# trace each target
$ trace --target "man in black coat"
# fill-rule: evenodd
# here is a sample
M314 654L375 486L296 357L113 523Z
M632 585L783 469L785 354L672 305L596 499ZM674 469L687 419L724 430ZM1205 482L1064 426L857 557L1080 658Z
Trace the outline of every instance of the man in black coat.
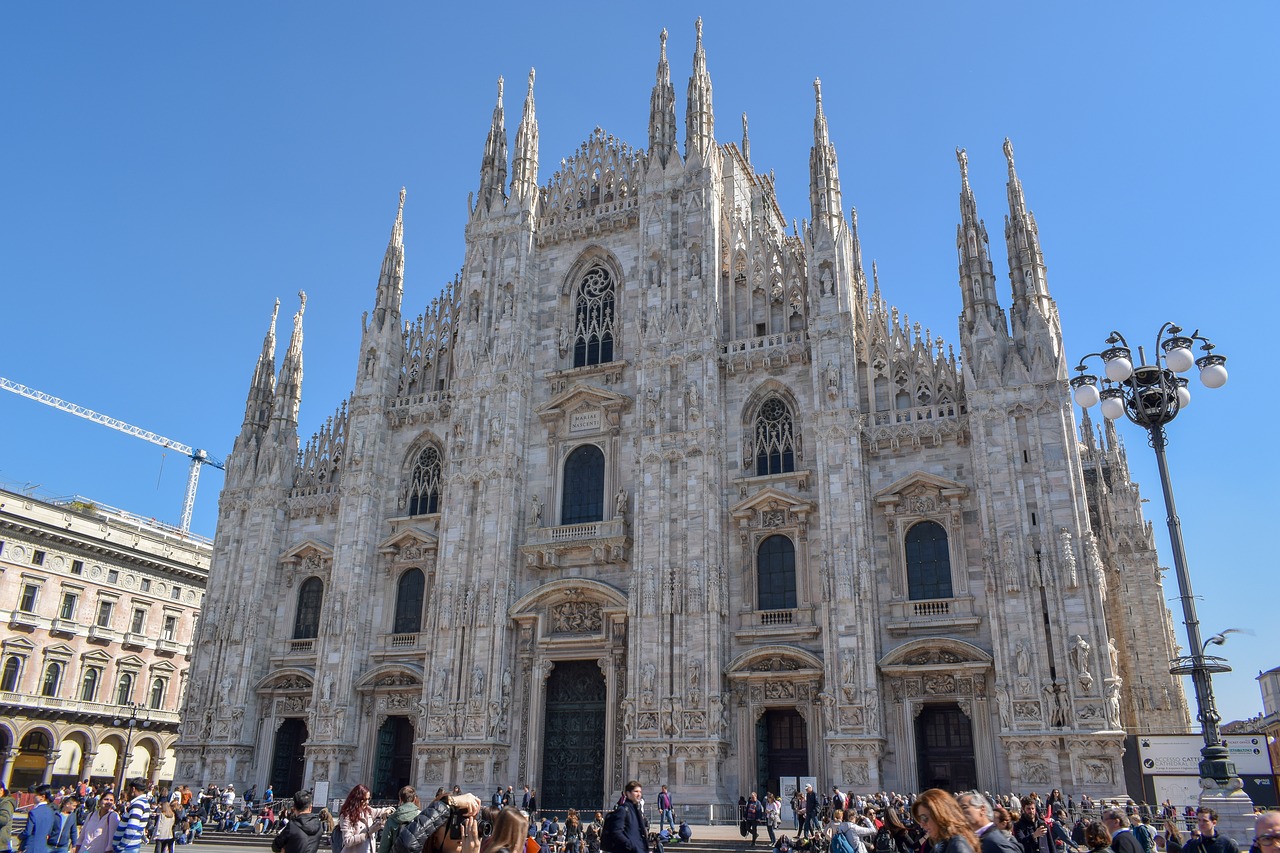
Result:
M322 826L318 815L312 812L313 797L309 791L300 791L293 797L294 811L286 826L272 841L272 850L276 853L316 853L319 847L322 831Z
M1144 853L1143 847L1140 841L1133 835L1128 818L1121 808L1109 807L1102 812L1102 822L1112 836L1111 848L1116 853Z
M608 843L602 845L617 853L648 853L648 823L639 807L643 792L641 783L633 780L625 785L623 802L618 805L615 810L620 819L615 821L606 818L605 829L609 836Z
M1218 815L1214 809L1203 806L1196 810L1197 826L1200 836L1191 840L1184 846L1184 853L1239 853L1239 848L1236 842L1228 836L1220 835L1217 830Z
M1023 853L1023 849L1009 834L997 828L994 822L994 810L986 796L976 791L969 791L958 795L958 802L967 821L979 839L982 853Z

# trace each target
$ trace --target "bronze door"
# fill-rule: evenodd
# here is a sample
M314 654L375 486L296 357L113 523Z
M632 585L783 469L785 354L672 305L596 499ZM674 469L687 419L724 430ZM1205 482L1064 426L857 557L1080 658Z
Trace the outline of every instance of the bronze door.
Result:
M975 755L970 721L955 703L926 705L916 720L916 737L919 789L940 788L953 792L975 789L977 785Z
M542 788L538 806L545 810L585 809L596 810L604 801L605 726L606 718L606 686L604 677L595 661L557 661L547 683L542 769Z

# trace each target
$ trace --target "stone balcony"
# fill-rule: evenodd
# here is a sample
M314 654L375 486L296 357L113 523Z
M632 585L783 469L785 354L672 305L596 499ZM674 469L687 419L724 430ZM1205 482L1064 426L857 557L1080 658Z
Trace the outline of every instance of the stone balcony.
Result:
M171 639L162 639L155 640L155 648L157 652L168 654L188 654L188 646Z
M16 628L36 628L40 626L41 622L40 618L35 614L14 609L9 616L9 625Z
M61 718L77 718L85 720L106 723L113 718L127 718L130 708L116 704L84 701L74 699L38 696L24 693L0 691L0 707L13 706L21 707L24 714L34 716L55 716ZM181 719L178 711L139 708L139 720L149 720L153 726L176 726Z
M73 620L58 617L52 620L49 629L50 633L69 636L73 636L77 634L79 630L79 625Z
M974 614L973 597L949 598L890 602L886 622L886 629L890 634L903 635L916 632L931 633L941 630L964 631L976 630L982 622L981 616Z
M144 634L130 631L125 633L121 642L123 647L129 648L142 649L147 647L150 643L149 638Z
M730 374L762 367L781 367L789 363L798 364L807 362L809 357L808 336L806 331L792 331L732 340L723 346L721 361Z
M801 607L791 609L763 610L743 611L740 616L740 629L735 632L735 637L742 641L757 640L766 640L770 642L786 640L796 640L816 637L820 632L814 620L814 607Z
M403 659L420 659L424 650L427 646L429 634L420 632L408 632L406 633L385 633L377 635L374 647L371 654L375 660L380 661Z
M609 564L628 564L632 541L629 522L621 516L608 520L550 527L535 527L527 529L525 544L521 548L528 566L539 568Z
M317 641L314 637L304 639L290 639L278 641L272 651L271 660L273 666L300 665L314 665L316 659Z
M105 626L95 624L88 627L88 635L89 639L105 642L119 642L122 638L122 633Z

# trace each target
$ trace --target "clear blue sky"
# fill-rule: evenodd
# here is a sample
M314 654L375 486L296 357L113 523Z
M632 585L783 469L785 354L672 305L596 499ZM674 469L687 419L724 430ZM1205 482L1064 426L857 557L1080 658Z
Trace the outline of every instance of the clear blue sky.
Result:
M775 173L785 216L806 218L813 77L820 76L847 206L858 206L865 258L878 260L885 297L955 344L959 306L954 245L959 180L953 148L967 147L973 184L1000 260L1005 172L1000 141L1011 136L1030 205L1036 214L1070 353L1094 351L1112 327L1146 341L1166 318L1206 331L1230 359L1231 382L1219 393L1202 389L1172 429L1171 458L1204 628L1254 628L1225 647L1238 671L1217 681L1225 718L1248 716L1261 708L1255 674L1279 663L1275 557L1255 533L1276 523L1275 392L1260 384L1277 313L1279 4L1052 4L1026 3L730 4L136 3L0 4L0 76L6 83L0 193L0 374L223 456L229 451L273 299L281 297L284 336L301 287L308 292L302 432L312 432L350 391L361 312L370 307L399 188L407 185L405 314L416 315L461 265L466 195L475 187L498 74L508 78L507 125L513 137L527 70L536 65L543 181L597 125L643 147L660 29L666 26L681 124L697 14L703 15L719 139L738 141L742 111L750 114L753 163ZM7 393L0 396L0 480L78 494L176 522L185 480L185 458ZM1166 563L1170 564L1153 461L1141 432L1122 426ZM212 535L221 473L205 469L194 528Z

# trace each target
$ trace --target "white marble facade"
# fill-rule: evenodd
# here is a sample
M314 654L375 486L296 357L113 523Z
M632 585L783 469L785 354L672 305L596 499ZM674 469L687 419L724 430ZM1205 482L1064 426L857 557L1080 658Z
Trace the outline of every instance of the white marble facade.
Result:
M958 707L971 730L978 785L993 790L1058 787L1101 796L1121 792L1124 730L1182 730L1189 721L1180 686L1146 650L1174 648L1151 541L1118 445L1081 444L1067 391L1064 346L1038 239L1007 142L1011 304L1001 305L984 230L960 152L959 349L908 323L865 276L855 218L847 218L818 85L808 221L793 234L776 201L771 177L752 166L745 126L741 144L717 142L700 23L681 151L664 32L645 150L597 130L541 184L531 73L510 164L500 91L466 235L466 264L420 316L402 319L403 227L398 214L371 312L365 315L352 395L298 453L297 415L302 373L302 308L278 376L273 322L256 369L221 504L209 590L177 758L183 780L266 784L284 725L307 729L297 771L306 786L325 779L339 793L376 773L379 728L392 716L412 724L412 779L427 789L451 781L476 788L543 783L544 697L558 661L593 661L605 679L602 805L630 778L677 784L682 804L728 802L757 783L757 723L769 710L798 710L808 736L808 773L849 790L914 790L921 775L915 721L933 706ZM942 530L950 573L924 591L909 576L913 530ZM403 574L416 568L426 581L420 625L395 621ZM757 563L763 542L795 553L793 589L761 577ZM309 579L322 601L317 631L297 630ZM589 471L592 495L567 482L566 466ZM1134 619L1119 598L1149 605ZM1140 710L1128 687L1149 691Z

